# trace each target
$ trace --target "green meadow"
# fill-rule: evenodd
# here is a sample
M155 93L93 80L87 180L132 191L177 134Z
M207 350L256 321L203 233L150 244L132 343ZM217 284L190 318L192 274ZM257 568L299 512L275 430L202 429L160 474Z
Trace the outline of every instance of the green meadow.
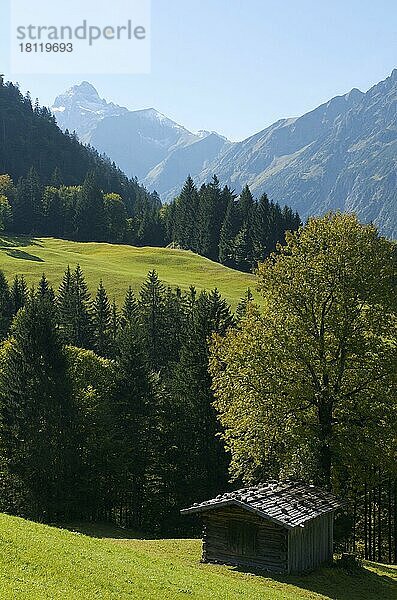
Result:
M255 290L255 276L239 272L187 251L164 248L144 247L136 247L103 243L81 243L52 238L34 238L22 237L14 238L2 236L0 240L0 267L9 279L16 274L24 275L29 284L36 284L44 271L52 286L58 287L64 271L68 264L73 268L78 264L82 267L91 292L95 291L100 279L102 279L110 297L121 301L129 284L138 291L149 270L155 269L164 283L173 287L179 286L183 289L188 289L190 285L194 285L198 291L218 288L222 295L234 306L244 294L248 286Z
M295 576L274 576L243 573L226 566L200 564L200 540L178 539L160 540L138 539L128 532L106 526L75 527L74 531L51 527L0 514L0 599L5 600L91 600L97 598L103 600L121 600L130 598L136 600L166 600L188 598L196 600L317 600L321 599L344 600L395 600L397 596L397 568L383 565L367 564L360 574L350 575L336 567L323 568L307 575Z

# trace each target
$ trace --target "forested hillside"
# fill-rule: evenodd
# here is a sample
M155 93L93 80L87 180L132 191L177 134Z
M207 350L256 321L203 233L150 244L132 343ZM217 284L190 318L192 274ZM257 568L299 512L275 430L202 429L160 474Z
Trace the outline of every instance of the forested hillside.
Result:
M133 179L129 179L107 159L98 155L96 151L79 143L75 135L61 132L49 110L36 104L32 107L30 96L23 97L17 87L9 83L0 85L0 124L2 138L0 145L0 194L0 227L7 232L19 234L52 236L81 241L104 241L137 245L165 246L174 244L231 267L245 271L251 270L275 249L277 242L284 243L286 230L295 229L300 225L299 216L288 208L269 201L264 194L258 202L253 198L248 188L238 197L227 187L222 188L215 176L198 190L189 177L179 195L170 205L162 206L159 196L154 192L150 194Z
M255 483L272 478L294 478L332 489L344 499L343 515L339 515L335 534L336 548L359 550L367 559L397 561L396 386L396 245L379 236L374 226L361 226L354 216L331 214L287 235L286 245L260 265L257 276L264 302L260 309L248 289L234 313L219 292L166 286L152 269L137 293L127 287L122 302L113 302L105 282L98 280L96 292L91 295L81 266L67 267L53 290L44 274L34 289L29 289L23 275L0 277L0 437L0 511L49 521L80 520L103 520L163 534L197 531L195 523L180 519L179 509L246 482Z
M156 194L150 196L134 179L129 179L105 157L101 156L92 148L83 146L74 134L64 133L59 129L51 112L36 101L33 107L29 95L23 96L16 85L0 82L0 172L10 177L0 181L0 195L7 198L12 209L7 211L2 201L2 226L21 233L44 233L50 229L54 235L71 236L94 240L101 239L106 236L102 202L103 196L111 192L123 198L123 207L116 201L109 210L113 213L122 212L125 218L133 217L138 231L145 214L150 215L159 208L160 203ZM77 192L87 179L95 189L82 189L82 199ZM63 194L56 192L62 186Z
M185 503L216 494L228 484L228 458L219 439L208 365L208 338L216 332L222 335L242 317L252 299L250 293L239 303L236 318L217 290L198 293L192 286L188 292L165 287L154 271L150 272L137 297L129 287L122 305L112 303L101 281L94 297L90 295L82 269L78 266L72 270L67 267L56 294L43 275L36 289L28 290L24 277L16 276L9 283L0 272L0 337L5 341L0 348L1 361L0 378L0 511L53 521L76 519L112 520L124 525L166 533L182 529L178 509Z

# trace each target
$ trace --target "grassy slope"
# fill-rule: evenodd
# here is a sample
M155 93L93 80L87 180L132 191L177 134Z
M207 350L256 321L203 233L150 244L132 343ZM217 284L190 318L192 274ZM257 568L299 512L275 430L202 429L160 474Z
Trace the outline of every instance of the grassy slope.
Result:
M203 600L213 599L226 600L240 599L261 600L333 599L338 600L395 600L397 596L397 568L376 565L368 566L360 575L350 576L336 568L322 569L312 574L298 577L263 577L241 573L224 566L199 564L200 542L196 540L99 539L101 536L118 535L103 528L89 531L95 538L28 522L21 519L0 515L0 599L13 599L90 600L94 598L118 600L129 598L136 600L167 600L187 597Z
M179 286L185 289L194 284L198 290L217 288L235 306L247 287L255 288L255 277L225 267L187 251L148 247L142 248L102 243L80 243L51 238L11 238L3 236L0 240L0 267L10 279L16 273L25 275L29 283L37 282L44 271L51 283L57 287L68 263L73 268L78 262L83 269L91 290L94 291L102 278L110 296L114 296L119 302L130 284L137 291L149 270L156 269L163 281L172 286Z

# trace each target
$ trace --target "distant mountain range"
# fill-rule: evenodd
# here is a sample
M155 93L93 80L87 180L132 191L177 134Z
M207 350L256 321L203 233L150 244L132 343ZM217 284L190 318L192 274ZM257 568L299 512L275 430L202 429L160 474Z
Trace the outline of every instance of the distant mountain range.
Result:
M149 190L156 189L166 201L175 196L189 172L199 185L216 173L222 184L227 184L239 192L247 182L256 196L265 191L271 199L288 204L304 218L333 209L353 211L365 222L374 221L385 234L397 238L397 69L387 78L364 93L355 88L345 95L336 97L301 117L280 120L258 133L240 142L231 142L214 132L190 132L153 109L130 111L101 99L93 86L85 82L75 87L56 99L53 109L60 127L76 131L81 140L91 144L114 160L129 175L136 175Z
M100 98L95 88L89 82L83 82L57 97L52 108L61 129L76 132L80 140L93 146L99 151L108 155L129 176L142 180L148 188L154 189L158 187L158 191L163 194L185 180L190 169L195 174L207 167L207 161L215 159L222 147L228 144L227 140L215 133L203 131L194 134L153 108L131 111ZM189 148L185 156L181 150Z

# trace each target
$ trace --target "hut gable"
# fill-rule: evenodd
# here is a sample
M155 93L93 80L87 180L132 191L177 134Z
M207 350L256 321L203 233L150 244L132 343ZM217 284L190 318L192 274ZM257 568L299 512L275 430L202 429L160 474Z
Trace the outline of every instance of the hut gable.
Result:
M333 494L310 485L294 482L279 482L272 481L256 486L229 492L182 510L182 514L202 514L204 526L203 539L203 562L219 562L265 569L270 571L283 572L301 571L312 568L332 558L333 550L333 513L341 504Z

